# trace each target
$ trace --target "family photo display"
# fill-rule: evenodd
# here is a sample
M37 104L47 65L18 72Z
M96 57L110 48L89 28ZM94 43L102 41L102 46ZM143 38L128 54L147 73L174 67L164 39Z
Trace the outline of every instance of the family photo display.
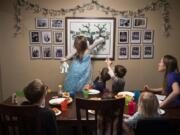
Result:
M30 54L31 59L59 59L63 57L64 57L64 20L59 18L48 19L46 18L35 18L35 30L30 30L29 33L30 52Z
M134 59L142 59L140 58L148 59L152 59L154 54L154 30L148 29L147 28L147 18L143 17L139 18L121 18L119 19L118 28L118 47L119 45L118 54L118 58L121 59L129 59L127 58Z
M70 41L68 39L66 47L64 45L65 41L64 30L65 24L63 19L59 18L53 18L49 19L45 18L35 18L35 29L29 31L30 55L31 59L59 59L65 56L65 51L70 53L71 44L69 46ZM154 30L147 29L147 18L143 17L139 18L123 18L123 17L118 20L118 49L117 55L118 53L118 59L142 59L140 58L148 59L152 59L154 54ZM95 58L100 59L105 58L106 53L113 58L114 58L113 50L114 46L111 42L113 43L114 37L115 28L110 29L107 31L109 27L114 27L114 22L113 18L111 24L111 19L107 18L103 18L91 19L90 24L86 18L77 18L79 17L71 18L66 18L67 27L66 27L68 36L72 37L83 31L77 31L80 29L85 29L87 25L91 27L91 31L98 31L95 29L102 27L106 28L105 33L99 33L93 36L103 35L108 34L105 38L106 38L106 42L110 42L111 47L105 54L103 50L99 52L98 51L99 55L96 54ZM87 36L89 43L94 40L88 39L89 35ZM91 26L95 26L94 28ZM77 25L76 20L78 23Z

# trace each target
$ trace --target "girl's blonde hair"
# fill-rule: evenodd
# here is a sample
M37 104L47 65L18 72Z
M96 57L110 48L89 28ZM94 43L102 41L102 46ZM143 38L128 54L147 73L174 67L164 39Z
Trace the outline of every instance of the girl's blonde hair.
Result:
M153 93L149 92L143 92L140 97L138 103L138 111L142 117L147 118L155 116L159 115L158 114L159 103L157 98Z

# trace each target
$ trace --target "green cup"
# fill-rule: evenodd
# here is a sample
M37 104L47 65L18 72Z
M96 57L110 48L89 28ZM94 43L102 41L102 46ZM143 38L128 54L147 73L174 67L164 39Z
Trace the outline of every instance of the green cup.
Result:
M24 97L24 92L21 90L17 90L16 92L16 96L20 97Z
M89 92L86 90L81 91L83 92L83 94L84 98L88 98L89 96Z
M132 97L130 96L126 96L125 99L125 105L128 106L128 104L132 99Z

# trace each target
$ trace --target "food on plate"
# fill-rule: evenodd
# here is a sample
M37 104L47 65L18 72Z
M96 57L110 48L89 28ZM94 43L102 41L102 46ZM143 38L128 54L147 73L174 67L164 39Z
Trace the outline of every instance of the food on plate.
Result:
M62 94L62 98L63 97L69 98L70 97L70 93L68 92L63 92Z
M57 108L55 107L51 109L55 112L53 113L59 113L60 110Z
M124 96L122 95L115 95L114 97L117 99L124 98Z
M87 90L92 89L92 85L88 84L84 86L84 89Z

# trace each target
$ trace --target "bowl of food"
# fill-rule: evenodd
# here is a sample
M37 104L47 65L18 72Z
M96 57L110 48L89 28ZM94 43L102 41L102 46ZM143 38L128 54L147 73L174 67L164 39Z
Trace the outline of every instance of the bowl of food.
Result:
M63 92L62 95L62 97L67 98L69 98L70 97L70 93L68 92Z

